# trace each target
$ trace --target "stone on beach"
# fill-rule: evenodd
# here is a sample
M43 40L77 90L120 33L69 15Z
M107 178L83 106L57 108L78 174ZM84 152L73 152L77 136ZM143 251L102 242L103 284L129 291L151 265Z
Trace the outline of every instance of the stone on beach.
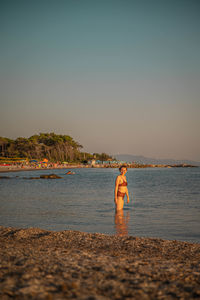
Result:
M194 244L186 242L171 241L152 238L141 238L129 236L115 236L93 233L86 233L75 231L66 231L56 232L44 230L37 228L21 229L0 227L0 299L7 299L15 298L20 299L135 299L200 299L200 244Z

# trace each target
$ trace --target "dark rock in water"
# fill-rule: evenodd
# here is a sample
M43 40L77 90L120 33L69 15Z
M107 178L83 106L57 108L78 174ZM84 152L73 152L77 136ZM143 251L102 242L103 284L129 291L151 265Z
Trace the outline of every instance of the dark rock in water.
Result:
M36 179L58 179L63 178L55 174L47 174L45 175L40 175L40 177L23 177L23 179L33 180Z
M43 179L58 179L63 178L55 174L50 174L48 175L40 175L40 178Z
M6 176L0 176L0 179L12 179L10 177Z

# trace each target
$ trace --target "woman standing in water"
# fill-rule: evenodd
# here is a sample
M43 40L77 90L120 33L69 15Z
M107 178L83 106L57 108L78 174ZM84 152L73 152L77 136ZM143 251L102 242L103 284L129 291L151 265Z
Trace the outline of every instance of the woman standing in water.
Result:
M124 165L122 165L119 169L119 170L121 174L117 176L115 183L115 199L116 211L122 210L124 205L124 197L126 194L127 198L127 203L129 203L129 197L127 185L127 181L125 175L127 171L127 167Z

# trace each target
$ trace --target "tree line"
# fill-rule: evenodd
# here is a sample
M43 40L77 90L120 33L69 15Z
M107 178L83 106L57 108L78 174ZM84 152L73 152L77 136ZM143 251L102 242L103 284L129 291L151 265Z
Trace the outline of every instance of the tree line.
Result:
M67 135L58 135L52 132L53 133L42 133L34 135L28 138L20 137L14 140L8 138L0 137L0 156L4 156L11 158L20 157L18 158L37 159L41 160L46 158L50 161L55 162L59 161L76 162L81 162L83 163L94 158L98 160L104 161L112 157L105 153L96 153L92 154L85 152L80 152L83 146L74 140L71 136Z

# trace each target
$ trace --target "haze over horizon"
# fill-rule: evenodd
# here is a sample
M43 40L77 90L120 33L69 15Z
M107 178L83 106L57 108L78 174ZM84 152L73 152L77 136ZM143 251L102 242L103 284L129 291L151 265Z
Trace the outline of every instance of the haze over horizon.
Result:
M151 1L119 0L81 0L6 1L2 0L0 14L0 101L1 105L0 116L0 136L15 138L21 136L27 137L42 132L52 132L69 135L82 144L87 152L105 152L111 154L130 154L156 158L200 161L200 96L200 20L199 16L200 4L199 0L155 0Z

